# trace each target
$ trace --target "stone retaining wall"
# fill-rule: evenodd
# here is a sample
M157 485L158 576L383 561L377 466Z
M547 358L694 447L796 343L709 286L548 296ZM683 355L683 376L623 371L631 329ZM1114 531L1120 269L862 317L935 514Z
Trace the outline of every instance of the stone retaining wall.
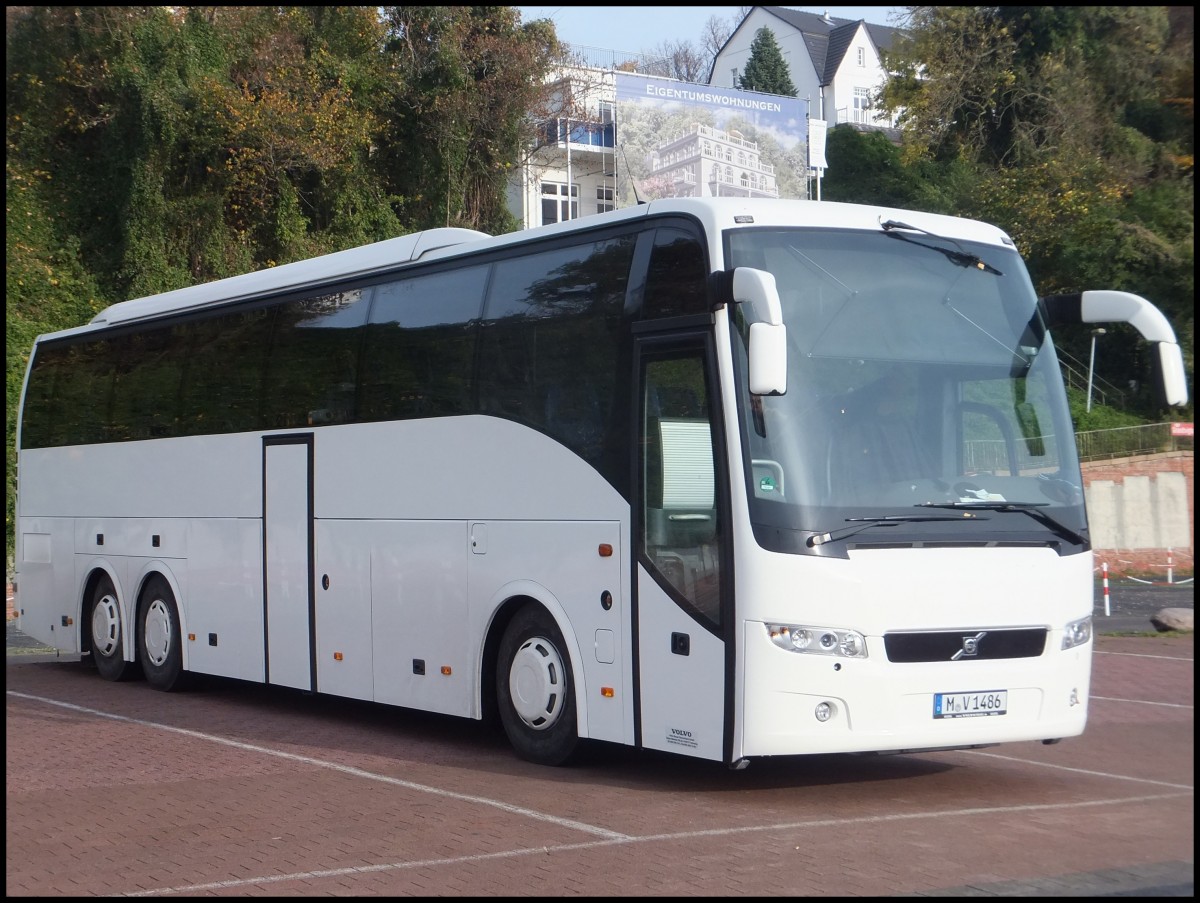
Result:
M1175 575L1193 575L1194 568L1194 452L1188 450L1083 463L1082 468L1097 567L1107 561L1111 577L1126 573L1152 576L1166 581L1168 564L1173 565Z

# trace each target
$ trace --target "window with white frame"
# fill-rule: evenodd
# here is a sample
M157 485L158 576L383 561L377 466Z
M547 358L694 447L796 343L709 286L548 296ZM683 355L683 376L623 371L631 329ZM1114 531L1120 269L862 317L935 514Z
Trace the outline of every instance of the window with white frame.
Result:
M869 89L857 87L854 90L854 121L861 123L869 121L870 95Z
M541 189L542 225L575 219L579 217L578 200L579 192L578 185L569 186L565 183L542 181Z
M866 64L866 55L865 48L861 46L857 48L857 56L858 66L865 68Z
M602 213L614 210L614 192L612 187L600 186L596 188L597 206L596 213Z

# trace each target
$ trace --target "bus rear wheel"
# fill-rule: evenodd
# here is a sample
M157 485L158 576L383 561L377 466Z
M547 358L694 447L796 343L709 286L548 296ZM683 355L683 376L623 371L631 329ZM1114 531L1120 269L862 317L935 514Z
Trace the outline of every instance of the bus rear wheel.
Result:
M136 664L125 661L123 654L123 623L114 585L108 575L103 575L97 582L92 594L88 619L92 660L99 674L109 681L121 681L136 677Z
M525 760L544 765L562 765L570 760L579 744L572 672L562 635L552 617L539 606L527 605L516 614L508 626L501 642L497 664L497 698L500 718L507 736L518 755Z
M182 689L185 675L182 665L182 654L177 603L167 581L162 576L153 576L143 589L139 610L138 651L143 671L148 682L157 689L167 691Z

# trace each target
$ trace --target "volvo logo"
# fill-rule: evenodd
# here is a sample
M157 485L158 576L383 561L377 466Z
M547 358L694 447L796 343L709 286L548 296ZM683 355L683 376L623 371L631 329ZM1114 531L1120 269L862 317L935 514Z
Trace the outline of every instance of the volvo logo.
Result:
M951 661L957 661L964 657L972 657L978 654L980 641L987 635L987 631L982 631L974 636L967 636L962 638L962 648L953 655Z

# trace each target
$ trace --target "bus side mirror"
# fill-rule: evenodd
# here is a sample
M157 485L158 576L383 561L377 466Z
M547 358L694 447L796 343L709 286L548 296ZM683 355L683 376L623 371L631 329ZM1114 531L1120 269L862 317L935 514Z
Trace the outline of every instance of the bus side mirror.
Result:
M1080 314L1082 322L1128 322L1149 342L1156 343L1161 374L1163 397L1168 405L1186 405L1188 396L1182 353L1171 325L1159 309L1146 299L1132 293L1110 290L1094 290L1081 293Z
M1182 353L1179 344L1162 342L1158 344L1159 362L1161 369L1163 393L1167 405L1182 406L1187 404L1188 398L1186 375Z
M782 320L782 309L774 276L769 272L747 267L739 267L733 272L732 289L734 302L746 306L753 317L749 330L749 392L755 395L783 395L787 387L787 355L786 328Z
M1052 329L1056 324L1117 322L1130 324L1148 341L1156 344L1163 397L1168 405L1182 406L1187 403L1188 393L1182 353L1171 325L1159 309L1146 299L1131 293L1112 290L1091 290L1080 293L1042 297L1040 303L1047 326Z

